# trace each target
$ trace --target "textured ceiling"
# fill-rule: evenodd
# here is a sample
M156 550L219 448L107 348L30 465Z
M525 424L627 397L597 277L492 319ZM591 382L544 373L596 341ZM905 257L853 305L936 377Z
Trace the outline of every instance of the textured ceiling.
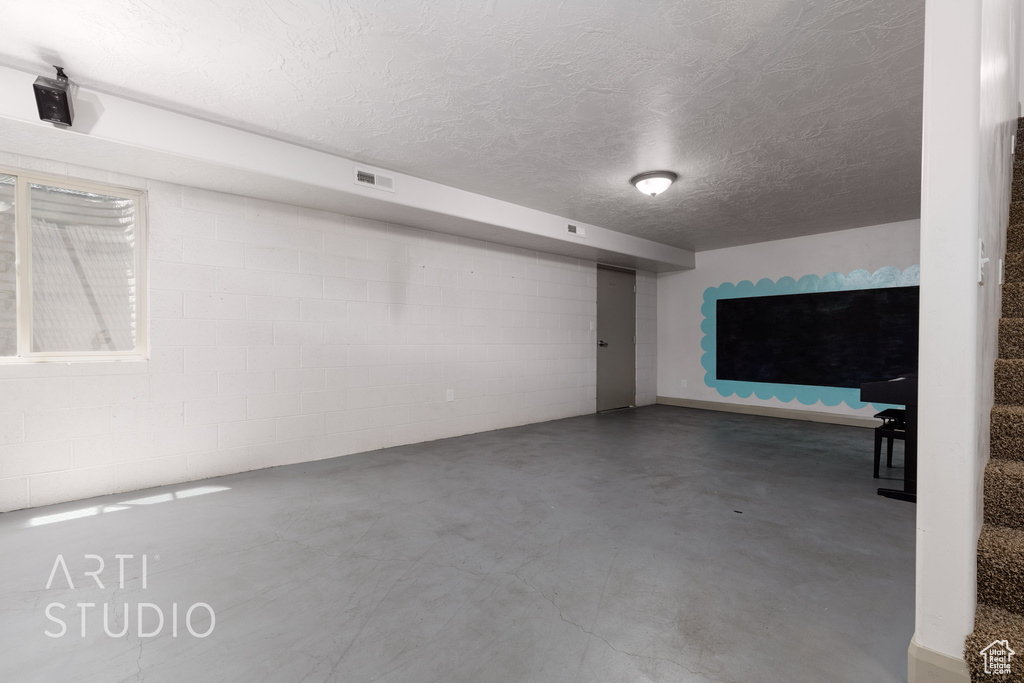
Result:
M48 74L47 64L61 63L80 86L146 102L504 200L684 248L702 250L913 218L919 215L924 0L594 0L576 3L547 0L69 0L5 3L0 64ZM675 170L681 181L658 198L643 197L626 183L633 174L654 169Z

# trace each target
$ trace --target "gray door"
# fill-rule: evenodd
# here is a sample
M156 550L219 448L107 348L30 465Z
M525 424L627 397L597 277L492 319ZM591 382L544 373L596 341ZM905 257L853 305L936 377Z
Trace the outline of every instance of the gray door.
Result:
M597 411L634 406L635 393L635 273L597 266Z

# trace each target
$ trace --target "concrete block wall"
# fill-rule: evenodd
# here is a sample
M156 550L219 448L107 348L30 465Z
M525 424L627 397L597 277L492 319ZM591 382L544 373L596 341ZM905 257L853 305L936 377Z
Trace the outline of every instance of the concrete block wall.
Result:
M151 357L147 362L0 364L0 511L34 506L582 414L595 411L595 339L589 325L596 317L596 272L594 263L343 216L0 153L0 164L149 190ZM652 403L655 392L655 278L638 272L638 403Z
M636 373L636 406L655 405L657 398L657 275L650 272L638 271L636 275Z

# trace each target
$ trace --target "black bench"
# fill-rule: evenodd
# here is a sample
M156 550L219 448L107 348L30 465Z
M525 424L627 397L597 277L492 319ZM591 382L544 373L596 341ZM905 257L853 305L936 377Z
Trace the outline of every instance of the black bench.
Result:
M875 429L874 452L874 478L879 478L881 446L883 438L887 439L887 468L892 468L893 441L897 439L906 440L906 411L902 409L890 408L875 414L874 417L882 419L884 423Z

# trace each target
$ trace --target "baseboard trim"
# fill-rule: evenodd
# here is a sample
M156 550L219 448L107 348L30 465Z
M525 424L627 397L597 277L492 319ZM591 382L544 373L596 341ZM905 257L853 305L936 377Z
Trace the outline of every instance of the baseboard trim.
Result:
M726 403L720 402L657 396L657 404L744 414L851 426L874 428L880 424L878 420L873 418L834 414L815 411L752 405Z
M967 664L962 658L952 657L918 644L915 637L911 641L908 651L908 683L970 683L971 680Z

